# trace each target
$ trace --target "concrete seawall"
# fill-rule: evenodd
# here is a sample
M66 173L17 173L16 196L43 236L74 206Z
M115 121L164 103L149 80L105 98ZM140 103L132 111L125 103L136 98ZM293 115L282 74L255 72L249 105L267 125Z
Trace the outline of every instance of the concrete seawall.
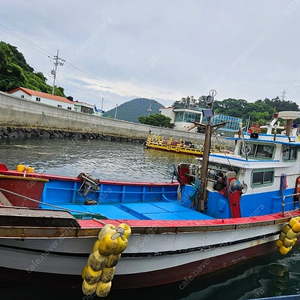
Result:
M0 127L6 128L44 129L43 130L70 132L87 133L106 136L112 136L120 138L139 139L146 140L150 129L152 134L164 136L166 139L173 137L174 139L195 140L201 142L205 139L203 134L187 132L171 129L141 124L114 119L101 117L64 109L24 99L10 95L6 93L0 92ZM226 141L220 136L219 142L227 145L227 147L231 147L231 141Z

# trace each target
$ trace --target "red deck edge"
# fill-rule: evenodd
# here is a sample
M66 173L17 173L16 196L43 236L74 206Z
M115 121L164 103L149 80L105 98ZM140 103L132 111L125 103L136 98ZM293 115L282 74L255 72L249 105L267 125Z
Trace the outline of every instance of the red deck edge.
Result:
M177 186L180 184L177 182L161 182L163 183L155 182L146 182L116 181L112 181L99 179L101 184L123 185L130 185L135 186L139 185L152 186ZM60 180L71 181L80 182L83 180L76 177L50 174L36 173L26 173L26 177L38 178L47 179ZM3 175L9 175L18 176L22 177L24 173L18 171L1 169L0 167L0 173Z
M296 216L300 215L300 211L291 211L283 217L281 213L272 214L263 216L226 219L199 220L121 220L111 219L95 221L96 220L78 220L78 222L82 228L98 228L102 227L106 224L110 224L117 225L121 223L125 223L132 227L183 227L206 226L234 225L255 224L269 222L274 222L278 220L287 219Z

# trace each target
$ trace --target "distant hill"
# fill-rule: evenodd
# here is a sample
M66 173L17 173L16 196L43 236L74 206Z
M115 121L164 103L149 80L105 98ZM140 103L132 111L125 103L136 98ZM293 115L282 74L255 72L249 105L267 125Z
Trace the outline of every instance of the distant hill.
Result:
M148 112L151 102L151 110L152 108L151 114L154 114L159 113L159 109L162 107L166 107L164 105L152 99L142 98L137 98L124 103L117 107L116 119L139 123L138 118L140 116L148 116ZM104 116L109 117L109 116L113 118L115 117L116 108L115 108L105 112Z

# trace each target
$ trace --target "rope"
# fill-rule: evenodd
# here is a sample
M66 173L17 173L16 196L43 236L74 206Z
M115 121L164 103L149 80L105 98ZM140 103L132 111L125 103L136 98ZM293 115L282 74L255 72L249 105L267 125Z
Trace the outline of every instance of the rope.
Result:
M103 217L107 219L107 217L99 213L95 213L79 211L71 209L69 209L54 205L43 202L27 197L13 192L2 188L0 188L0 191L3 191L19 197L21 197L27 200L37 203L49 206L50 207L57 208L57 209L66 211L70 212L74 212L88 215L92 215L99 216Z
M228 163L232 170L233 171L234 171L233 167L228 157L226 152L222 153L224 154ZM216 133L214 131L214 134L213 132L214 136L217 140L219 144L219 148L220 147L220 143L221 144L219 139Z
M42 114L44 117L47 123L49 128L51 129L49 130L53 133L51 134L54 134L54 132L51 127L46 116L44 112L42 112Z

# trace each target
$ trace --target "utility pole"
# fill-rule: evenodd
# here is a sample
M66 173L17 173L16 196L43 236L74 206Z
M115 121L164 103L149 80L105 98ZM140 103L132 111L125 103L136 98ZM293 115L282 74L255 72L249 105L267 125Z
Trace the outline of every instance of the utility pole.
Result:
M286 95L287 94L285 90L285 88L282 93L282 99L281 100L285 101Z
M153 96L150 101L150 104L148 110L148 118L151 114L152 110L152 104Z
M59 66L63 66L65 61L64 59L60 58L59 57L59 50L57 50L57 55L53 57L48 56L49 58L54 60L54 64L55 68L51 71L51 73L54 77L53 83L52 94L53 95L54 95L55 81L56 80L57 68Z
M114 119L118 118L117 117L117 112L118 104L116 104L115 113Z

